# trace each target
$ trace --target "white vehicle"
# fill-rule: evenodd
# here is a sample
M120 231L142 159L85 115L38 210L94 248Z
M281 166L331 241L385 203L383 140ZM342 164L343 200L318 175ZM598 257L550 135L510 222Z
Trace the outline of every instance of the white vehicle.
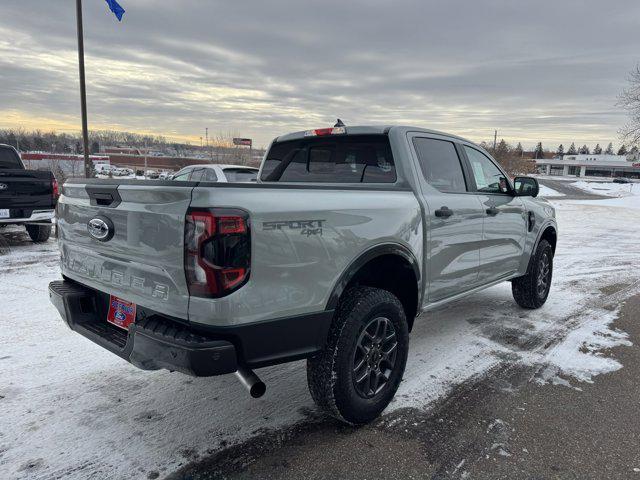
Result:
M121 167L117 167L112 170L113 175L116 176L127 176L133 174L133 170L127 168Z
M116 168L116 167L106 163L100 163L98 164L94 164L94 168L96 172L96 174L104 175L108 175L110 171L111 172L113 173L113 172Z
M245 166L224 164L205 164L201 165L193 165L185 167L171 177L173 180L188 181L204 181L228 183L240 183L256 181L259 170L258 168Z

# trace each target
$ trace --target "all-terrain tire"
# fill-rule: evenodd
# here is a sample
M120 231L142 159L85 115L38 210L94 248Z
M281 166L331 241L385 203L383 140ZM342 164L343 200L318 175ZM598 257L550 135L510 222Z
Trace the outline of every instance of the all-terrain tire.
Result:
M524 308L533 309L539 308L546 302L550 289L553 267L553 248L547 240L542 239L539 243L529 263L527 273L523 276L512 280L512 294L517 304Z
M50 238L52 227L51 225L31 225L27 224L25 227L27 232L31 239L35 243L41 243L45 242Z
M385 290L368 287L355 287L344 293L336 312L329 333L325 350L307 360L307 378L311 396L319 407L338 419L351 424L363 424L372 421L384 410L393 398L402 379L407 359L409 342L408 327L404 309L397 297ZM354 370L355 365L366 359L364 370ZM358 377L365 378L370 369L372 373L365 380L357 384ZM373 341L374 333L378 339L388 338L383 340ZM394 362L392 367L390 361L392 354ZM385 332L377 336L379 329ZM367 346L370 337L372 342ZM378 375L381 370L384 374Z

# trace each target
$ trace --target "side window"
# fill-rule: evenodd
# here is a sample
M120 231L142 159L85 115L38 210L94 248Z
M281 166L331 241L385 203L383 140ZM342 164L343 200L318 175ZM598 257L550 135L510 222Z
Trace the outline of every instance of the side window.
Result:
M191 175L189 179L191 181L200 181L202 180L205 169L203 168L195 168L194 170L193 168Z
M188 181L190 173L191 173L191 169L186 169L188 170L183 170L177 173L173 178L173 180L182 181Z
M463 192L467 190L461 163L453 143L449 141L439 140L427 138L416 137L413 141L424 177L428 183L440 191L448 193Z
M465 151L469 160L478 192L493 193L508 193L508 188L507 180L504 175L492 161L485 155L481 152L471 147L465 146Z
M208 168L204 170L204 174L202 180L207 181L213 182L217 182L218 180L217 174L213 168Z

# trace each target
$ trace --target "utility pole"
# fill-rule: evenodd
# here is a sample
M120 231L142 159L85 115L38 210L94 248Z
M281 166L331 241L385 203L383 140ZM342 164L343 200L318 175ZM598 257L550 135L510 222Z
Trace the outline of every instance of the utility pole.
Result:
M89 156L88 124L87 117L86 92L84 56L83 28L82 11L82 0L76 0L77 33L78 49L79 72L81 107L83 143L84 163L84 167L85 177L88 178L91 172Z
M494 137L493 148L494 152L495 152L497 145L497 130L494 130Z

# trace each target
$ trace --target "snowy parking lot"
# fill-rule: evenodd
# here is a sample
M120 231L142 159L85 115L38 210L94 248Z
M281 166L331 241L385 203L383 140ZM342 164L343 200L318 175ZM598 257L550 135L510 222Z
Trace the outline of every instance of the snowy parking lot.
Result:
M49 479L158 478L257 436L277 435L279 430L307 422L322 422L307 391L304 361L268 368L260 372L267 385L267 394L262 399L252 400L233 376L194 379L174 372L142 372L65 327L48 299L47 284L59 278L57 245L53 239L43 245L33 245L20 227L0 230L0 281L3 304L0 337L0 478ZM410 408L423 412L447 397L457 385L489 374L502 365L525 365L536 372L531 381L581 389L581 383L624 367L616 358L602 352L616 346L631 344L625 332L615 327L620 304L640 290L640 197L632 194L619 199L593 200L553 200L558 216L559 236L551 295L543 309L530 311L519 309L511 298L510 284L502 284L419 318L412 333L410 355L400 391L380 422L400 409Z

